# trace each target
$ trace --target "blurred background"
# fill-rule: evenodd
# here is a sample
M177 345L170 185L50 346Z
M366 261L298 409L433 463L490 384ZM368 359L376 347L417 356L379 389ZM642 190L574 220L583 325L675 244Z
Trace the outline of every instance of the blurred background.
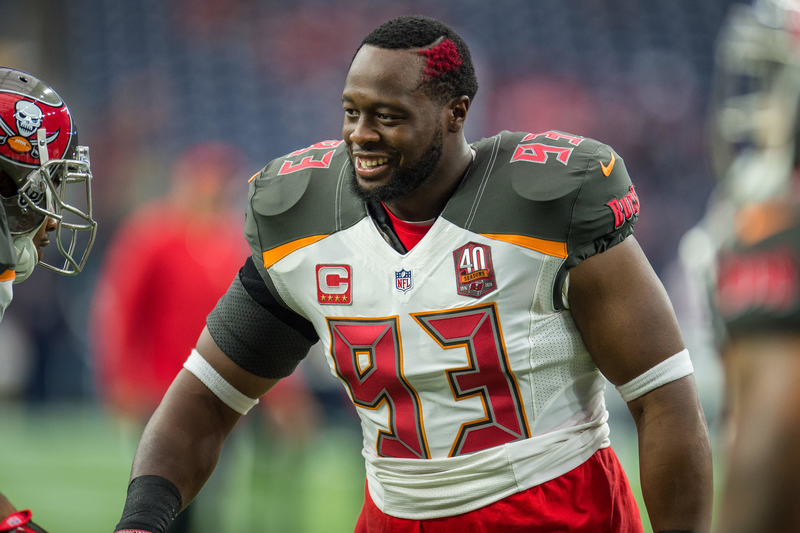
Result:
M536 132L554 129L592 137L610 145L624 158L643 207L635 234L672 297L691 353L721 472L719 422L721 378L702 306L702 289L688 283L677 260L680 237L700 219L714 181L706 156L706 127L715 37L732 0L436 0L414 1L378 0L0 0L0 64L28 71L46 81L64 98L77 122L81 143L90 147L98 238L84 273L69 279L40 268L15 290L15 298L0 327L0 489L17 507L34 509L34 519L53 533L111 532L121 513L132 457L143 425L175 371L189 354L178 341L192 343L215 301L225 290L248 253L241 230L248 178L273 158L325 139L341 139L341 91L349 61L362 38L383 21L404 14L427 14L450 24L469 43L481 85L467 121L467 140L475 141L504 129ZM363 499L364 473L358 422L340 385L331 378L320 353L312 353L282 390L244 419L227 445L219 469L189 513L189 531L282 532L351 532ZM636 431L616 391L608 387L613 444L638 492ZM186 279L182 288L162 283L176 274ZM153 332L150 343L133 333L138 329Z

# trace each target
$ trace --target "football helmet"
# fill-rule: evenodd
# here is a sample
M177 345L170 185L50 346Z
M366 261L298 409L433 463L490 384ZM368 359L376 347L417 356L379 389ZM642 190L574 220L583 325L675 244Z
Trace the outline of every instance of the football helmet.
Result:
M0 190L0 200L6 212L10 231L17 254L16 283L28 277L37 263L53 271L67 275L77 274L83 269L95 239L97 224L92 218L91 175L88 147L80 146L73 117L63 101L53 89L35 76L19 70L0 67ZM39 262L34 236L50 218L55 222L54 234L57 247L63 259L48 262L46 257Z
M798 127L800 107L800 0L756 0L753 5L734 4L718 37L711 109L711 160L725 195L736 206L759 202L787 193L793 172L800 157Z

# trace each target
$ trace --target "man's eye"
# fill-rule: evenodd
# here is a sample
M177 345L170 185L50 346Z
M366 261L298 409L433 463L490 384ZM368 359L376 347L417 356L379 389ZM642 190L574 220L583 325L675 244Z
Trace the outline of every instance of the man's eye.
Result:
M345 115L349 117L353 117L358 116L358 111L351 109L345 108L344 111Z

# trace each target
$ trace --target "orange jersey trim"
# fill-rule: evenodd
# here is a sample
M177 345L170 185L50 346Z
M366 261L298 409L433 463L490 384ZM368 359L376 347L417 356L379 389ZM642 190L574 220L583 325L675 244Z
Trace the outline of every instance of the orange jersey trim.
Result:
M269 268L277 262L288 255L301 248L315 243L329 236L330 235L317 235L293 241L285 244L273 249L263 252L262 256L265 268Z
M568 258L567 244L563 242L546 240L518 235L502 234L480 234L483 236L495 240L503 241L537 251L544 254L561 258Z
M4 271L0 276L0 282L11 281L15 279L16 275L16 274L15 270L11 269Z

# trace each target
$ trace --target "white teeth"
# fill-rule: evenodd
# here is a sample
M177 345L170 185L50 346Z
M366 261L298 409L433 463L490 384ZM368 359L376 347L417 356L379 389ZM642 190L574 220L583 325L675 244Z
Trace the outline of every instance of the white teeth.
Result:
M359 163L361 167L368 168L377 166L382 165L388 162L388 158L379 158L375 160L367 160L359 158Z

